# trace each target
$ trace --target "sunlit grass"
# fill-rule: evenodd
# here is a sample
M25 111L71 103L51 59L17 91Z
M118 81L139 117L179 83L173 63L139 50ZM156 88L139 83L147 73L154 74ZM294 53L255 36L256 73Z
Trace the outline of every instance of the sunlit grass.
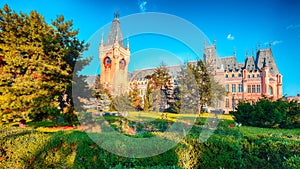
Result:
M241 125L240 130L244 135L250 136L263 135L268 135L276 137L283 137L292 139L296 140L300 140L300 129L288 129L264 128L254 127L246 126L242 126Z
M199 117L199 115L195 114L181 114L156 112L129 112L127 117L125 117L129 120L134 121L139 121L148 122L152 121L156 119L161 119L163 118L169 121L175 122L179 117L182 118L192 118ZM229 120L233 120L232 116L231 115L227 115L221 114L222 115L217 115L219 119ZM212 113L204 113L200 115L200 117L207 118L214 118L216 114Z

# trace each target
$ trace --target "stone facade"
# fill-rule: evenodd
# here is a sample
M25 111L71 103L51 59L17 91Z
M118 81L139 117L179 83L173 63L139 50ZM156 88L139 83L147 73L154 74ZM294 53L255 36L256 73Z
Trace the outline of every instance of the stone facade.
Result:
M224 102L220 103L222 109L227 113L230 111L234 110L234 108L237 104L239 100L244 100L254 102L263 97L266 97L274 100L278 99L282 97L282 76L279 72L274 59L272 52L272 48L258 49L255 56L247 56L244 63L238 63L235 54L234 56L219 58L216 51L216 46L215 44L212 46L205 46L204 53L204 60L207 65L212 68L215 75L216 80L223 84L227 92Z
M224 85L227 93L223 100L216 104L226 113L233 110L239 100L244 100L254 102L263 97L267 97L274 100L278 99L282 97L282 76L279 72L274 59L271 48L261 49L257 50L256 56L249 56L246 58L244 63L238 63L236 56L222 57L218 57L215 44L212 46L205 46L203 58L205 63L214 74L215 80ZM150 68L148 69L136 70L129 82L130 86L137 83L140 90L140 95L142 98L145 94L148 81L145 76L154 72L154 68ZM178 72L181 70L181 66L171 66L167 67L174 81L174 86L178 85L176 81Z
M100 67L101 72L100 83L111 92L112 95L118 95L124 93L128 91L128 67L130 60L130 50L128 41L126 47L124 46L124 42L121 31L120 26L120 22L117 14L115 14L115 18L112 22L112 25L108 37L104 44L104 39L103 35L99 48L99 57L100 63L101 69Z

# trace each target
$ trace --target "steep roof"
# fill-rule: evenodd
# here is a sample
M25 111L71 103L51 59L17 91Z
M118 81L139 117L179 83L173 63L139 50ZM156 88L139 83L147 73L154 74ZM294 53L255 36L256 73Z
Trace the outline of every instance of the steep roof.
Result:
M219 63L221 68L223 64L224 71L225 70L230 70L228 71L232 70L239 69L239 65L235 56L231 56L229 57L219 58Z
M107 39L105 45L113 45L117 39L118 41L120 46L124 47L124 43L121 31L119 17L118 19L119 15L120 14L115 13L115 17L113 21L112 20L112 25Z
M150 75L155 72L153 71L157 68L146 68L148 69L143 69L134 71L133 74L132 79L131 77L130 81L137 80L147 80L144 78L148 75ZM181 70L181 65L177 65L173 66L168 66L166 67L168 70L169 75L173 78L176 79L178 74Z
M269 68L270 73L274 76L275 76L280 73L279 72L274 58L272 52L271 48L267 48L269 49L262 49L257 52L256 60L256 64L259 70L260 69L263 67L264 59L265 59L266 66L270 67Z
M256 70L256 66L255 61L253 56L250 56L246 58L245 63L245 67L244 68L248 71L252 71Z

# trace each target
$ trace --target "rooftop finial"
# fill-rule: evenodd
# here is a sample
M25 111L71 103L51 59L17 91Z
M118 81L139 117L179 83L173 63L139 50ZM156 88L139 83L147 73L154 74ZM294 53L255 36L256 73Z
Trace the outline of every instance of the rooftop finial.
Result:
M214 38L214 46L216 49L216 38Z
M272 47L273 42L271 41L269 45L270 50Z
M260 50L260 46L261 46L260 42L258 42L257 47L257 51Z
M114 14L114 18L117 19L119 18L119 11L115 11Z
M128 39L127 37L127 47L129 50L130 46L129 37Z
M234 48L234 56L236 56L236 48Z
M248 55L248 49L246 49L245 54L247 58Z

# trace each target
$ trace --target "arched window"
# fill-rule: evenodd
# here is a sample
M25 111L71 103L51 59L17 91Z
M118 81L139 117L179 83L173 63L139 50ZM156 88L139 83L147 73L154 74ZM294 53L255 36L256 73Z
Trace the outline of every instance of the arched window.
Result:
M106 68L110 68L111 66L111 61L110 57L105 57L103 61L104 67Z

